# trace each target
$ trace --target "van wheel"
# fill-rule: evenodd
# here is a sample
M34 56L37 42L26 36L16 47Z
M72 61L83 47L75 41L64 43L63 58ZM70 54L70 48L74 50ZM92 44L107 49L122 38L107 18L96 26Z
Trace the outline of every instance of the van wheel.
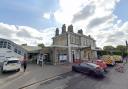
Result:
M5 73L6 72L2 69L4 68L1 68L1 73Z
M15 70L18 72L21 70L19 69Z

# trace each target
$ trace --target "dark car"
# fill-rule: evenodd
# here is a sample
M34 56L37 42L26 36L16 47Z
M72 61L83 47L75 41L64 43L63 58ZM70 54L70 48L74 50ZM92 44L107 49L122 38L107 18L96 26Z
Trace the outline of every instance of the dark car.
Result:
M72 71L79 72L85 74L96 76L102 77L106 76L104 75L104 71L100 66L93 63L82 63L80 64L76 64L72 66Z

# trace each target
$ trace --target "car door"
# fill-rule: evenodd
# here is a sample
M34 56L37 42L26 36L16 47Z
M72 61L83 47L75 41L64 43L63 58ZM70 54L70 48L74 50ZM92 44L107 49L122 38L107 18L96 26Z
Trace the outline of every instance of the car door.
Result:
M86 64L82 64L84 65L81 65L81 72L87 74L89 70L88 66Z

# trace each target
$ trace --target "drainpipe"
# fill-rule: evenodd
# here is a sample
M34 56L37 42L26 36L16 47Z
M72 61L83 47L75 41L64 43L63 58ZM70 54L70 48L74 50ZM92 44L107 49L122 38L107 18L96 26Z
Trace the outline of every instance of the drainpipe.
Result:
M68 44L67 42L68 46L68 58L70 63L72 63L71 53L71 49L70 40L70 33L67 33L68 37L67 35L67 40Z

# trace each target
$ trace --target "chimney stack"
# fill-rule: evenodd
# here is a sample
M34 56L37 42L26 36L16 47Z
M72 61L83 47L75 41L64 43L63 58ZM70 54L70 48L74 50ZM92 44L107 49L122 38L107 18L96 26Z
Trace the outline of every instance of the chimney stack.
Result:
M73 34L73 28L72 24L68 26L68 32L72 32Z
M66 25L64 23L62 26L62 34L66 33Z
M83 34L83 30L81 29L79 30L78 31L79 34Z
M56 28L55 35L55 36L59 36L59 28Z

